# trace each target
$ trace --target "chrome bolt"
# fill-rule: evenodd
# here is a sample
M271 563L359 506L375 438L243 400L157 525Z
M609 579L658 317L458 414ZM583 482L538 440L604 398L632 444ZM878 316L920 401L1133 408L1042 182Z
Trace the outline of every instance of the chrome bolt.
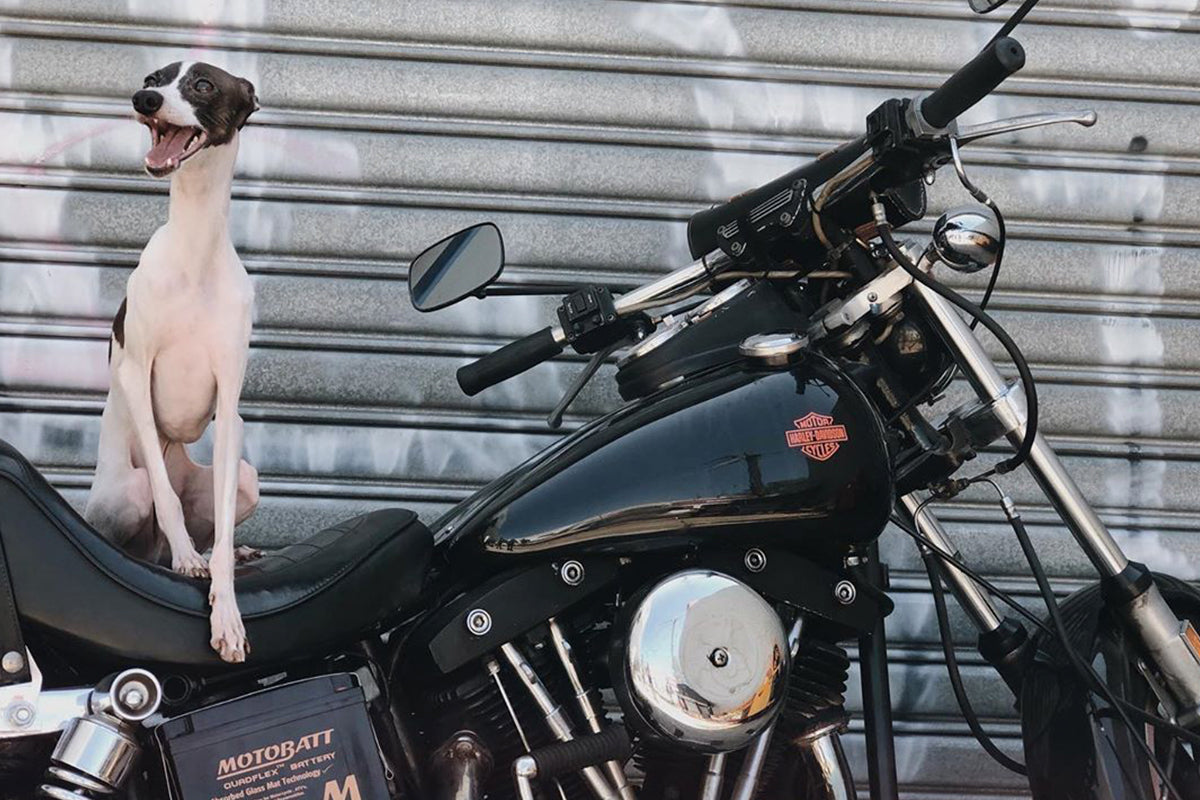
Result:
M559 574L564 583L570 586L578 586L585 580L585 569L581 562L575 560L571 560L566 562L561 566Z
M846 605L853 603L856 598L857 593L855 585L847 580L841 580L835 585L834 592L835 599L841 604Z
M717 668L724 668L729 662L729 657L728 652L723 648L720 647L716 648L710 653L709 658L710 662Z
M752 548L746 552L744 559L745 566L750 572L755 573L761 572L765 569L767 562L767 558L764 552L758 548Z
M471 634L477 636L482 636L488 633L492 627L492 619L489 613L482 609L473 609L466 615L466 627Z
M36 715L36 710L30 703L18 701L9 706L7 715L10 723L16 727L26 727L32 724Z
M7 674L16 674L22 671L25 666L25 660L22 654L16 651L10 651L5 653L0 661L0 666Z
M149 699L150 694L146 687L138 682L131 682L130 684L122 688L119 697L120 703L127 709L133 712L141 711L146 705Z
M878 301L878 295L876 292L872 291L867 294L867 299L869 303L874 303Z

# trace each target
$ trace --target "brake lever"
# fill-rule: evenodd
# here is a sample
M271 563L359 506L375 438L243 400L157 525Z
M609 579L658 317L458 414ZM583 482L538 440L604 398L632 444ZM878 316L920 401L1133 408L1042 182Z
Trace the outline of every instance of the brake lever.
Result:
M961 146L976 140L1055 124L1076 123L1088 128L1097 122L1097 113L1091 109L1076 112L1033 114L969 126L960 127L954 137Z
M617 341L594 353L588 363L572 382L558 403L547 417L547 425L552 429L557 429L561 426L562 420L566 410L601 366L624 341Z

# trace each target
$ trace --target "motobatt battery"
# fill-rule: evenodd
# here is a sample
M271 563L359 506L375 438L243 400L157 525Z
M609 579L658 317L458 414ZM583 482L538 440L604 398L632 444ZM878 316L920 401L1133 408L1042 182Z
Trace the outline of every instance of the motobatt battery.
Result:
M290 683L210 706L162 723L155 731L175 800L389 800L381 760L368 715L363 691L353 674L332 674Z

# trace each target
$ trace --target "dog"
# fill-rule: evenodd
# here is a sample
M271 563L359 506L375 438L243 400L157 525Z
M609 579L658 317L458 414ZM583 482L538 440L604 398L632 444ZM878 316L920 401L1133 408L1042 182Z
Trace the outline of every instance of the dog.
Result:
M162 563L185 575L210 578L211 645L225 662L242 663L250 651L233 587L235 562L254 553L234 546L234 526L252 514L258 502L258 475L241 456L244 426L237 410L247 362L254 294L251 281L230 240L228 225L232 181L241 127L260 106L252 83L203 62L174 62L150 74L131 99L137 120L149 129L151 146L144 159L145 170L155 178L171 177L168 221L152 235L127 283L126 296L115 317L109 347L111 385L102 417L96 474L84 516L95 529L135 556ZM200 439L212 420L214 425L213 466L201 467L191 460L185 446ZM200 555L211 546L210 560Z

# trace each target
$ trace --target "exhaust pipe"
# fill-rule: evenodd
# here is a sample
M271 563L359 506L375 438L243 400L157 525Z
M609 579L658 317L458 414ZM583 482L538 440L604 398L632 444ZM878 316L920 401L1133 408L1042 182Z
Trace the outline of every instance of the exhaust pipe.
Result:
M431 772L434 779L436 800L482 800L484 793L484 784L492 768L493 760L491 753L474 732L464 730L454 734L433 753L431 759Z

